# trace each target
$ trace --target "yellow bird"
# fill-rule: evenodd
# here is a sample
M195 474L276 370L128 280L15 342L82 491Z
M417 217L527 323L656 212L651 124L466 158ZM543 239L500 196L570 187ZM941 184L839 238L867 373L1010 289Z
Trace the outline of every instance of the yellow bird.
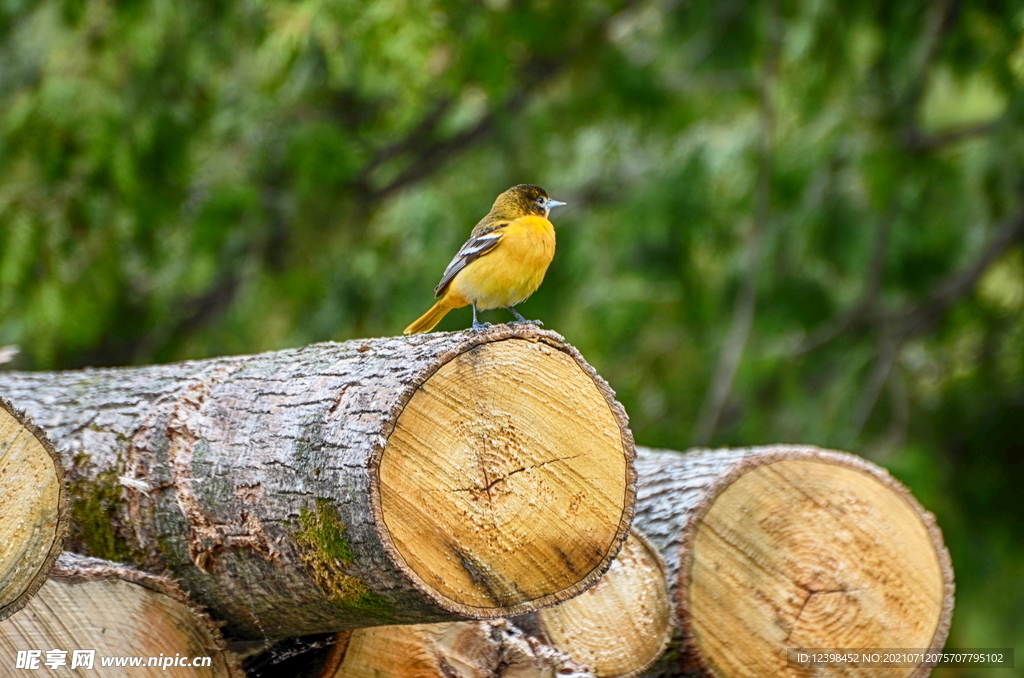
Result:
M527 320L513 308L526 299L540 286L555 251L555 231L548 218L551 208L567 204L549 198L545 190L537 186L522 184L513 187L499 195L489 213L475 226L470 237L451 261L435 289L435 297L440 298L430 310L404 330L405 334L428 332L435 327L450 310L473 305L473 330L483 330L491 324L477 322L477 311L505 308L515 316L514 324L528 323L542 325L540 321Z

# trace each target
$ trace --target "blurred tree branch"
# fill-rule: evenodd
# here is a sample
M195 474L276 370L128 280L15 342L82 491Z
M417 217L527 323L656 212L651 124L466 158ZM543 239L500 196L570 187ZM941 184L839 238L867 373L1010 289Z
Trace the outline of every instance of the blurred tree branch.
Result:
M879 316L875 325L877 333L877 354L861 395L853 411L849 445L860 434L873 410L885 384L889 382L895 396L906 393L901 380L895 368L901 347L909 340L932 329L956 303L973 293L983 274L993 262L1015 243L1024 240L1024 209L997 231L986 246L972 262L934 288L929 297L919 304L902 308ZM895 437L906 425L906 406L905 401L889 427L898 429L889 435Z
M909 128L904 131L902 142L903 146L908 152L917 153L923 153L932 152L965 140L990 134L997 129L1001 120L965 126L931 134L924 132L915 126Z
M775 135L775 92L783 30L778 1L768 2L768 33L762 73L759 82L760 124L757 180L754 189L754 224L748 239L746 257L747 269L736 297L730 328L719 355L718 361L708 392L697 419L692 445L703 446L709 444L717 428L733 387L734 380L750 334L756 311L757 283L765 235L771 216L771 198Z
M353 186L366 202L379 201L404 188L428 177L443 166L445 162L485 140L495 129L495 124L500 117L519 114L539 88L571 66L585 50L593 50L595 45L607 42L606 29L610 17L604 17L593 22L565 47L560 54L543 58L533 55L519 70L518 76L512 79L520 85L501 102L492 106L476 124L453 137L437 139L437 132L453 101L452 97L441 98L404 139L380 149L370 160L361 172ZM402 172L382 186L372 187L370 178L373 171L386 162L397 159L406 154L412 155ZM638 4L639 0L625 0L614 16L620 14Z
M974 260L936 286L921 304L909 305L887 314L885 320L893 325L895 336L902 342L929 330L958 302L973 293L981 278L990 265L1012 246L1024 240L1024 209L1003 223Z
M937 57L942 40L954 25L959 13L959 0L934 0L925 12L924 23L918 44L916 57L913 61L913 73L895 106L898 111L904 114L905 124L913 121L927 85L927 75Z
M899 309L886 311L878 308L877 300L881 278L877 271L878 260L870 267L874 272L869 278L869 283L861 300L834 322L809 337L790 354L796 357L819 349L848 332L875 326L888 326L897 345L932 328L952 306L972 293L988 267L1008 249L1019 241L1024 240L1024 208L1020 213L1005 221L975 258L961 269L936 285L924 301L917 303L909 303ZM876 252L885 245L881 236L876 242Z
M791 353L793 357L804 355L818 349L845 332L862 324L874 314L884 277L885 259L892 225L896 210L896 202L893 200L884 214L879 218L876 228L866 278L865 288L858 302L844 312L834 321L805 338Z
M995 123L973 126L933 135L926 134L918 128L915 121L927 80L927 75L938 54L943 36L952 28L959 11L959 0L934 0L925 13L915 61L914 73L893 105L896 112L896 118L904 121L902 144L907 152L928 152L969 137L988 133L995 127ZM808 336L790 353L795 357L815 351L850 330L861 328L879 318L878 298L882 288L889 237L898 206L893 197L878 223L867 271L864 291L857 302L832 322Z
M386 145L378 150L366 164L356 181L356 185L368 187L369 174L383 163L411 151L421 152L424 147L428 145L435 134L438 125L449 110L453 102L453 96L442 96L432 107L406 137L399 141Z
M888 381L898 356L898 347L889 326L884 323L879 329L879 335L876 345L877 354L858 401L854 407L851 419L853 423L847 444L851 445L863 429L878 400L883 388Z
M770 97L770 85L776 78L778 51L781 46L781 21L777 4L770 3L770 34L765 66L759 85L762 116L762 143L761 162L755 194L755 224L748 248L748 269L736 298L730 328L722 348L710 388L697 420L693 445L707 445L713 436L728 399L751 330L756 309L756 283L764 230L770 211L771 156L770 145L774 116ZM943 37L954 25L959 12L959 0L935 0L925 12L912 75L893 105L906 130L903 141L908 151L924 152L973 136L990 132L994 125L976 126L930 136L921 133L913 123L927 82L927 75L939 52ZM873 242L863 294L858 302L834 321L808 337L793 351L793 355L802 355L818 349L850 330L865 326L878 319L878 298L882 290L886 255L896 204L893 198L886 212L880 217ZM905 337L899 336L899 330L880 329L879 356L870 374L864 393L853 414L854 430L860 432L891 373L900 346Z
M421 142L430 136L418 130L414 135L420 137L419 143L403 142L399 145L415 152L414 157L403 172L380 188L363 188L365 200L373 202L382 200L399 190L426 178L442 167L446 161L482 141L493 132L498 112L515 115L523 108L532 86L528 86L516 92L500 106L491 110L471 128L454 137L425 144ZM371 166L366 173L372 170Z

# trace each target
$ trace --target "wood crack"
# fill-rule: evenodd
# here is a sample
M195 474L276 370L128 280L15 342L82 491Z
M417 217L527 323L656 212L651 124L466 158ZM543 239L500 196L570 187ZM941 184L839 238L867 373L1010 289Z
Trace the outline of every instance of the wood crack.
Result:
M497 484L507 481L512 476L530 470L538 468L554 463L578 458L583 455L571 455L550 460L536 464L516 469L509 472L505 475L492 481L488 482L486 486L482 487L456 488L451 491L457 492L483 492L487 493L489 498L491 497L490 492ZM487 481L487 476L486 469L482 469Z

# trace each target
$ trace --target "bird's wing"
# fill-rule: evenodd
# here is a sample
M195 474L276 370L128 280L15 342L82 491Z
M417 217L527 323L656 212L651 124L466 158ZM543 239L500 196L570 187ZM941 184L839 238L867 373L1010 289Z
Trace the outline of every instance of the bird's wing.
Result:
M457 274L469 264L494 248L503 236L503 231L509 222L501 222L494 225L490 228L481 229L478 227L467 241L463 245L447 267L440 282L435 288L435 297L440 297Z

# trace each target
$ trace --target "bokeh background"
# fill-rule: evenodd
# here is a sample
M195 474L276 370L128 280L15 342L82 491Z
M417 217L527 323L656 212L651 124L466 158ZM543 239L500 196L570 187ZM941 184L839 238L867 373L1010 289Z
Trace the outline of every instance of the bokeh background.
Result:
M398 333L433 302L432 289L451 256L500 191L518 182L538 183L569 206L554 213L559 249L542 289L519 309L566 336L617 390L641 444L666 447L800 442L851 450L887 466L937 515L952 554L959 586L950 647L1024 647L1024 10L1018 1L582 0L418 0L1 0L0 5L0 340L3 369L54 369L163 362ZM946 669L936 677L1024 675L1023 671ZM452 312L439 329L465 329L470 311Z

